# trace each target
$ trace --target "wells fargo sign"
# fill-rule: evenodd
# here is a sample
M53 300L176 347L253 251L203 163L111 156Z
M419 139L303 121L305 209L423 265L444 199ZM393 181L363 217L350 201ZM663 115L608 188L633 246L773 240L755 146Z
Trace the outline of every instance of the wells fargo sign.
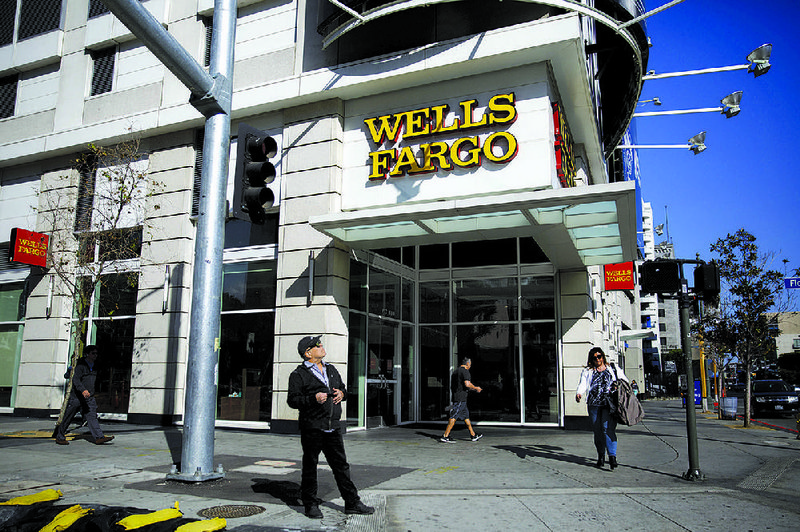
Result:
M604 266L604 284L605 290L631 290L635 288L634 270L634 266L633 262L627 262L616 264L609 264Z
M48 244L49 240L48 235L44 234L17 228L13 228L11 232L9 256L9 261L22 263L42 267L46 266Z
M573 139L569 130L563 110L558 102L553 102L552 104L555 133L555 141L554 145L555 149L557 175L563 187L575 187L575 182L576 170L573 143Z
M387 178L452 170L457 167L466 168L482 165L483 159L502 164L510 161L517 155L518 145L515 136L507 131L496 131L483 138L477 135L460 137L449 142L444 140L433 140L415 145L407 145L370 152L370 180L382 180ZM449 105L443 104L363 120L376 147L388 142L395 144L400 140L409 141L448 134L455 136L463 132L511 124L516 120L518 114L515 105L515 93L491 96L481 118L474 117L478 102L475 98L459 102L459 113L448 123Z

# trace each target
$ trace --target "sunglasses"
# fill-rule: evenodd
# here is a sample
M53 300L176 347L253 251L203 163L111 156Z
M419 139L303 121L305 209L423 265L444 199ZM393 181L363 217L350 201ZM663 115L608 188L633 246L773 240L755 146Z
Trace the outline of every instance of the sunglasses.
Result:
M593 358L596 359L603 359L604 357L604 355L594 355Z

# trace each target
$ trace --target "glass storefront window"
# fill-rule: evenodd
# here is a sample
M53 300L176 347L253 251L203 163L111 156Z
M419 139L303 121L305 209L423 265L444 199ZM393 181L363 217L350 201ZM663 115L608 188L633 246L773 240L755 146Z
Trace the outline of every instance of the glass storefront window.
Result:
M21 322L24 317L24 283L9 283L0 285L0 407L11 407L12 392L15 385L18 361L21 345L23 326Z
M558 402L556 336L554 323L530 323L522 325L522 352L524 373L525 407L525 422L550 422L554 423L558 421Z
M516 320L517 314L517 278L507 278L489 279L461 280L453 282L454 313L456 322L470 322L501 321Z
M482 241L478 243L474 242L461 242L453 243L452 248L453 268L466 268L497 265L507 265L516 264L517 260L517 251L516 238L509 238L509 239Z
M484 390L479 394L470 394L469 403L470 412L475 414L473 419L485 421L520 422L520 381L517 328L516 324L508 324L480 323L482 324L461 325L455 328L456 334L456 363L460 364L464 356L472 359L471 375L473 384L479 386Z
M521 311L523 320L534 319L555 319L555 291L554 278L551 276L538 276L536 277L523 277L521 280Z
M261 309L274 309L275 303L277 282L275 261L254 261L250 262L234 263L224 265L223 280L222 311Z
M223 287L218 384L218 419L234 421L270 421L271 415L274 356L275 301L277 285L276 260L267 260L225 264L223 271Z
M223 420L246 421L269 421L271 416L274 351L274 312L242 314L222 314L221 319L221 339L219 360L218 401L218 418Z
M231 219L226 222L225 227L225 248L234 248L261 245L277 244L278 240L277 236L278 230L278 213L267 213L265 224L254 224L247 221L236 219Z
M419 400L421 421L439 421L448 419L446 407L450 405L450 377L451 355L449 336L449 326L419 326L419 340L420 344L419 355L420 395Z
M349 306L351 310L367 311L367 266L360 262L350 260L350 267L349 300Z
M419 286L420 300L420 323L447 323L449 320L449 298L450 294L449 283L446 281L437 281L433 282L421 282Z
M367 316L350 312L348 356L348 376L347 387L348 397L346 402L347 422L348 426L365 426L364 396L366 391L366 366Z
M123 414L127 413L129 404L137 297L138 293L138 272L103 275L91 296L93 315L88 317L88 336L85 343L98 346L100 371L96 385L98 408L99 412Z
M401 294L399 277L370 267L369 274L369 312L376 315L391 318L400 319L400 298Z

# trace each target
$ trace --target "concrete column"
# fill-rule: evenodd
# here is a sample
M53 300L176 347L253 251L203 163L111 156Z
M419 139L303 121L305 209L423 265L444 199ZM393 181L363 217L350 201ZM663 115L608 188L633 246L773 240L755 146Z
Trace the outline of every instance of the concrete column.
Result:
M560 271L558 274L560 282L560 297L563 359L562 374L565 411L568 427L570 417L585 416L586 410L585 403L575 403L575 394L581 370L585 367L589 349L594 345L595 334L594 325L594 316L589 278L586 270L581 271Z
M349 284L349 250L336 245L332 239L312 228L308 221L310 217L340 211L343 146L343 101L329 100L285 111L284 147L282 177L284 184L279 225L279 250L277 272L275 363L273 376L272 431L291 432L296 430L297 411L290 408L286 403L289 374L302 360L297 350L297 342L304 336L322 334L329 361L335 364L342 375L346 376ZM308 305L308 265L311 252L315 259L313 301Z

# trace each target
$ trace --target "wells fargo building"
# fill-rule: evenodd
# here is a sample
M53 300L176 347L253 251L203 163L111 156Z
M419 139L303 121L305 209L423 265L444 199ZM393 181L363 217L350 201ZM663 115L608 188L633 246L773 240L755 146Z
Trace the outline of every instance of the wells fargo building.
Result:
M295 345L302 336L322 333L328 355L348 381L347 421L352 428L446 420L450 374L464 355L473 358L474 378L485 391L471 400L472 418L483 423L567 426L586 411L571 399L589 348L600 344L637 380L643 379L636 291L604 291L600 266L637 259L638 183L626 179L613 151L630 122L648 56L642 25L619 26L642 12L640 4L621 0L571 1L345 1L347 10L325 0L239 0L232 132L240 123L265 131L278 142L276 200L263 226L232 218L226 223L217 402L217 424L290 431L297 416L285 403L288 375L300 361ZM100 411L133 422L176 422L183 412L203 118L188 102L189 93L99 1L18 0L15 14L5 13L0 53L3 116L0 127L0 236L19 228L59 238L42 212L48 195L73 198L89 176L74 169L74 159L91 143L109 146L134 134L141 139L148 176L162 185L125 228L140 239L136 256L120 260L113 272L134 273L135 283L115 282L114 273L94 293L97 310L88 318L89 342L98 344L107 365ZM60 406L73 324L72 301L47 268L3 261L0 273L0 411L20 415L52 415ZM147 0L143 3L201 62L210 43L213 7L211 0ZM102 312L102 298L116 298L115 315ZM233 159L227 197L234 200ZM32 20L36 10L53 13Z

